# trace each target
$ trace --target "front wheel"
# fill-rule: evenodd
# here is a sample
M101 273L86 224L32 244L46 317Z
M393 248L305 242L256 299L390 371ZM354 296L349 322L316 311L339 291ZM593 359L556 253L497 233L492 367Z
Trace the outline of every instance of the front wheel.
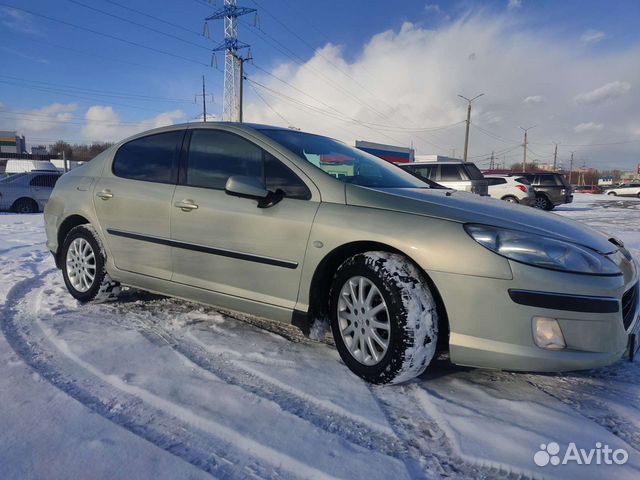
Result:
M334 278L330 294L331 326L335 343L342 360L352 372L369 382L377 384L398 383L409 380L419 375L427 368L436 350L438 327L438 316L436 305L426 280L419 270L405 257L398 254L380 251L372 251L353 256L345 261L338 269Z
M616 192L608 192L608 194L606 195L615 196L618 194Z
M114 297L119 291L119 284L113 282L107 274L105 266L106 260L103 246L94 228L89 225L80 225L75 227L68 233L61 250L62 269L65 285L72 296L82 302L88 302L94 300L104 300Z

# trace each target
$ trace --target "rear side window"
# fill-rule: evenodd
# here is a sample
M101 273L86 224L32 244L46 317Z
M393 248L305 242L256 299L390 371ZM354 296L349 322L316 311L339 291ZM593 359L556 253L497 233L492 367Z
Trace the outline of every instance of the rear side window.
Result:
M33 177L30 182L30 186L34 187L47 188L53 188L59 177L59 175L38 175Z
M439 181L459 181L463 179L463 176L460 170L461 166L457 165L448 164L446 165L440 165L440 170Z
M538 175L538 177L536 180L536 184L537 184L541 186L555 186L562 185L561 181L556 176L552 175Z
M506 179L502 178L487 178L488 181L490 186L496 185L505 184L507 183Z
M117 151L113 165L113 173L119 177L143 181L163 183L175 183L176 177L176 167L178 155L181 145L184 131L174 131L149 136L136 139L125 144Z
M515 181L525 185L531 185L530 181L527 178L523 177L517 177L519 178L515 178Z
M468 177L473 180L483 180L484 178L483 174L481 172L478 168L474 163L465 163L464 166Z
M226 132L211 130L194 130L191 138L186 170L185 184L191 186L223 190L229 177L234 176L245 176L259 178L268 190L275 191L280 190L287 198L310 199L312 194L302 180L280 161L275 157L249 141L237 135Z

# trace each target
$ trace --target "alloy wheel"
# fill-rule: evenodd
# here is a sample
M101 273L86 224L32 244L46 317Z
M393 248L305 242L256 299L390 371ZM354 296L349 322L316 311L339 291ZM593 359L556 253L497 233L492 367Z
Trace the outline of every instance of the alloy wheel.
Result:
M73 240L69 246L66 258L66 269L67 275L72 286L79 292L86 292L92 287L96 273L96 261L95 254L92 247L86 239L80 237Z
M372 281L363 276L355 276L346 281L340 292L337 308L338 324L342 339L351 355L361 364L369 366L378 364L382 359L389 348L390 334L390 325L388 309L385 301L380 291Z

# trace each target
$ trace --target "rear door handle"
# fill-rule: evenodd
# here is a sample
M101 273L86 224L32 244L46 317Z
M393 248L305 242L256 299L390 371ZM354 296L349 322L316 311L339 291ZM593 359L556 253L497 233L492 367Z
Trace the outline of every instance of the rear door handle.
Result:
M110 190L105 189L97 193L96 196L102 199L103 200L107 200L113 197L113 195L110 191Z
M174 204L175 207L179 208L183 211L188 212L192 210L198 209L198 205L193 202L195 201L188 199L184 199L186 200L179 201Z

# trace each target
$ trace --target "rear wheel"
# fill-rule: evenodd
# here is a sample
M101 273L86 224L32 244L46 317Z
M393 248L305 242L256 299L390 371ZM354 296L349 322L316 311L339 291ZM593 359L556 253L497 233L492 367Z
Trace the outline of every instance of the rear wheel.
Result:
M519 200L514 196L509 195L507 196L502 197L502 200L506 201L510 203L519 203Z
M14 204L12 208L13 211L20 214L37 213L38 211L38 205L33 199L29 198L22 198L17 200Z
M103 301L113 297L119 292L119 284L112 281L105 271L106 260L102 244L94 228L89 225L80 225L75 227L68 233L61 250L62 269L65 285L72 296L82 302L88 302L94 300Z
M537 195L535 201L534 206L537 208L549 211L553 209L554 207L553 203L544 195Z
M402 255L379 251L374 251L356 255L346 260L337 270L330 293L331 325L336 346L343 361L354 373L369 382L379 384L403 382L421 374L428 366L436 350L438 318L436 305L425 278L413 264Z

